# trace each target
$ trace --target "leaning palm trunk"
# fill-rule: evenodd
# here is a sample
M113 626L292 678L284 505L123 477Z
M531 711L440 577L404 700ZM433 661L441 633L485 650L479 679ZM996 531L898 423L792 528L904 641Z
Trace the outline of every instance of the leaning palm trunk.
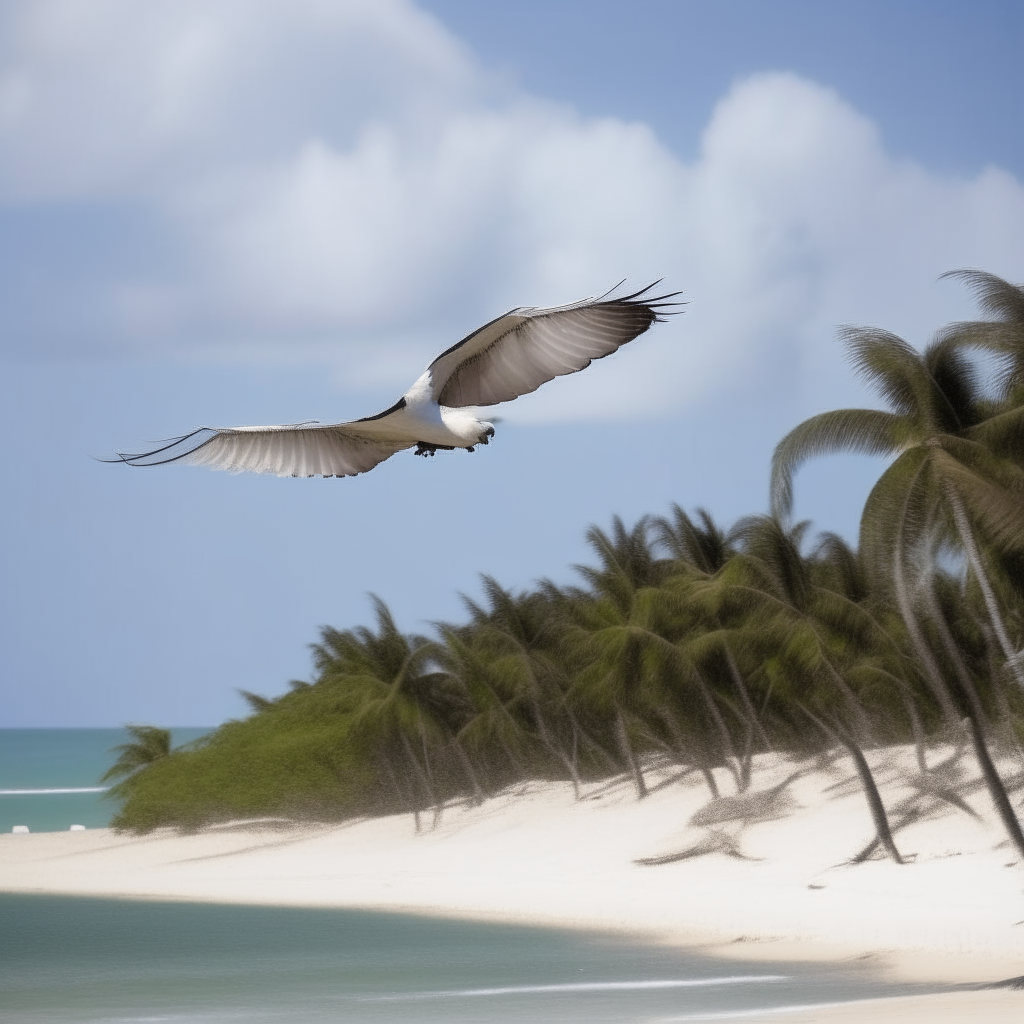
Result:
M799 703L798 706L832 739L846 749L853 759L869 808L875 829L877 841L897 864L904 863L894 841L886 812L876 783L865 756L856 741L841 727L837 724L831 727Z
M538 701L534 698L530 701L539 736L543 745L551 754L565 766L570 777L574 791L574 799L579 800L581 789L581 782L575 760L575 750L571 757L561 745L553 740L545 724L543 715Z
M972 712L965 718L974 752L999 815L1019 855L1024 856L1024 833L1008 797L1004 786L988 750L983 735L981 724Z
M622 767L603 745L593 738L580 724L578 720L567 706L566 710L569 717L574 736L574 741L581 741L584 746L601 760L612 773L617 773Z
M759 719L751 699L745 682L732 653L727 643L723 643L723 648L729 673L748 718L748 725L751 732L756 732L765 752L771 749L771 743Z
M926 741L926 737L920 716L911 696L904 691L901 695L910 723L915 746L915 753L919 770L923 776L928 773Z
M951 506L958 533L969 563L980 588L995 634L1012 673L1019 686L1024 687L1024 668L1021 664L1021 652L1015 651L1009 637L990 582L972 532L968 518L961 499L951 485L946 490L946 496Z
M930 586L925 586L925 592L930 612L954 669L966 707L966 722L974 752L993 803L1010 839L1020 854L1024 857L1024 834L1005 787L988 749L984 735L985 714L976 689L943 613Z
M621 753L626 764L633 777L638 800L645 798L648 794L646 785L640 765L629 739L628 732L624 718L620 708L616 704L615 711L615 725L616 737L619 744Z
M440 822L444 806L444 801L436 796L431 781L433 774L430 762L430 758L426 735L421 722L420 727L420 737L423 751L425 774L428 796L434 808L432 827L436 829Z
M402 785L392 765L390 757L382 754L379 759L395 793L400 810L405 804L413 809L416 833L420 832L420 825L418 807L415 795L410 793L407 786Z
M457 737L453 737L451 744L472 790L472 804L477 805L484 803L486 796L470 759Z
M424 769L417 758L407 737L403 731L399 733L409 763L414 768L426 796L426 805L435 807L435 819L436 815L437 800L430 779L429 771ZM417 831L419 831L419 808L417 803L414 807Z
M938 665L918 621L908 589L905 577L902 524L897 532L892 571L892 581L899 611L910 636L912 645L924 669L925 678L942 711L948 725L954 726L960 718Z
M702 760L698 768L705 781L708 786L712 799L716 800L720 799L720 791L712 769L707 762Z
M723 643L723 647L729 672L747 715L751 742L755 731L765 753L771 749L771 743L760 721L749 694L744 678L740 672L728 643Z
M1004 724L1004 735L1008 744L1013 748L1020 762L1024 764L1024 748L1016 731L1013 726L1014 713L1010 706L1005 689L997 685L993 688L1000 718ZM991 654L991 639L987 624L981 623L979 627L986 637L988 652L988 663L990 675L993 680L999 679Z
M841 744L847 749L854 761L867 799L878 840L892 859L898 864L903 864L904 862L895 844L881 797L866 759L856 742L842 732L838 732L838 737Z
M827 672L833 683L846 700L857 722L861 736L874 746L876 743L870 721L867 714L858 699L841 674L826 656L822 660Z
M704 703L720 737L722 754L726 764L733 776L737 791L742 793L745 789L743 765L735 752L730 734L711 693L700 673L695 671L694 675Z

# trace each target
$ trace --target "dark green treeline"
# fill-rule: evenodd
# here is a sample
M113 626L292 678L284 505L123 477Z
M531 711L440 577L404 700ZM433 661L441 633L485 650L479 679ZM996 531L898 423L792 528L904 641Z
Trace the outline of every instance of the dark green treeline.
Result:
M994 759L998 753L1024 759L1024 288L974 270L957 274L978 298L986 319L947 326L922 352L881 329L850 329L842 336L854 370L882 401L883 409L838 410L799 424L778 446L773 460L771 514L751 516L725 528L700 509L587 530L593 562L576 567L580 585L563 588L545 580L528 592L512 593L484 576L482 603L466 600L466 622L437 624L430 637L399 632L385 604L374 597L375 625L344 630L325 627L313 648L314 676L275 700L245 693L253 714L226 724L198 744L166 753L150 734L144 751L122 751L116 827L142 832L166 824L192 829L222 819L272 814L332 819L372 813L411 811L422 828L454 797L480 801L510 783L527 779L566 779L578 791L584 782L626 773L642 799L649 770L671 762L702 773L712 799L750 788L753 756L773 750L802 755L840 747L854 760L883 850L900 859L865 749L913 742L922 779L934 768L931 747L946 742L970 749L1010 840L1024 856L1024 836ZM790 520L795 471L806 459L835 452L863 452L891 460L865 503L858 547Z

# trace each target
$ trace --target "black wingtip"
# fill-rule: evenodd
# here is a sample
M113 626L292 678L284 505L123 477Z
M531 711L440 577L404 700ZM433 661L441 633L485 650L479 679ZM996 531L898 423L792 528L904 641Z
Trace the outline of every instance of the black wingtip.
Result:
M687 305L686 301L673 302L672 300L682 295L682 291L652 295L647 295L665 279L657 279L641 289L625 295L607 299L624 283L625 278L599 298L599 303L608 305L641 306L650 310L654 316L654 322L666 322L665 318L682 313L681 307Z
M97 461L114 464L118 463L136 467L144 467L164 465L178 461L199 450L218 434L213 428L201 427L185 435L162 440L157 448L141 452L115 452L116 458L104 459L97 459ZM157 458L203 434L209 435L198 443L165 458Z
M600 295L598 297L596 301L600 302L605 300L624 284L627 279L624 278Z

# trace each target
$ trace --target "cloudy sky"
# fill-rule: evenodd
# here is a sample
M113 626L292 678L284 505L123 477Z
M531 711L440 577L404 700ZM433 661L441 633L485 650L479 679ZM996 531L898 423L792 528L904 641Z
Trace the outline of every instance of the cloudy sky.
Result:
M8 0L0 10L0 408L6 484L0 510L0 725L211 724L241 712L237 687L273 694L308 672L307 646L321 623L348 626L368 619L367 591L380 593L410 630L460 615L459 591L474 594L482 570L517 588L541 576L569 581L587 524L702 504L724 521L765 507L769 453L780 436L803 417L840 404L870 404L845 371L834 328L843 323L882 324L921 345L942 322L972 314L966 295L940 273L968 265L1024 280L1024 133L1020 129L1024 11L1016 2L639 1L628 8L602 0L423 0ZM327 481L236 477L183 467L138 472L90 458L199 426L359 417L391 404L435 353L510 306L556 304L657 277L685 292L686 312L607 360L498 411L504 420L490 448L423 461L401 454L366 477ZM876 464L849 458L808 468L798 480L798 514L851 536Z

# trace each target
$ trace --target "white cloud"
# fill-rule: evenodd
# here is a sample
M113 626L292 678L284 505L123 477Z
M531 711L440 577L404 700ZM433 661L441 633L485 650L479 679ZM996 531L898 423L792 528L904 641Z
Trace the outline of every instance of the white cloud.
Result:
M477 71L459 43L432 19L403 0L116 0L9 0L0 12L0 135L6 152L0 176L0 196L35 200L159 194L191 180L234 167L286 158L310 138L322 135L341 147L349 144L369 119L388 119L414 134L475 90Z
M434 351L509 305L558 303L596 292L626 275L636 285L660 276L692 300L684 316L585 374L516 403L509 414L531 419L605 417L661 412L720 393L730 378L772 370L804 375L822 407L844 386L831 336L836 322L878 322L920 341L930 328L969 308L956 290L933 285L942 270L976 264L1014 279L1024 278L1024 186L995 168L968 180L947 179L887 154L872 123L828 89L788 74L763 74L738 83L714 110L694 162L681 162L643 125L581 118L568 108L499 90L444 28L403 0L178 0L140 4L126 0L53 0L6 7L0 75L0 137L10 155L0 173L0 197L9 207L123 202L148 210L177 255L173 272L118 267L99 279L112 329L127 346L162 346L209 358L312 358L333 361L353 386L406 383Z

